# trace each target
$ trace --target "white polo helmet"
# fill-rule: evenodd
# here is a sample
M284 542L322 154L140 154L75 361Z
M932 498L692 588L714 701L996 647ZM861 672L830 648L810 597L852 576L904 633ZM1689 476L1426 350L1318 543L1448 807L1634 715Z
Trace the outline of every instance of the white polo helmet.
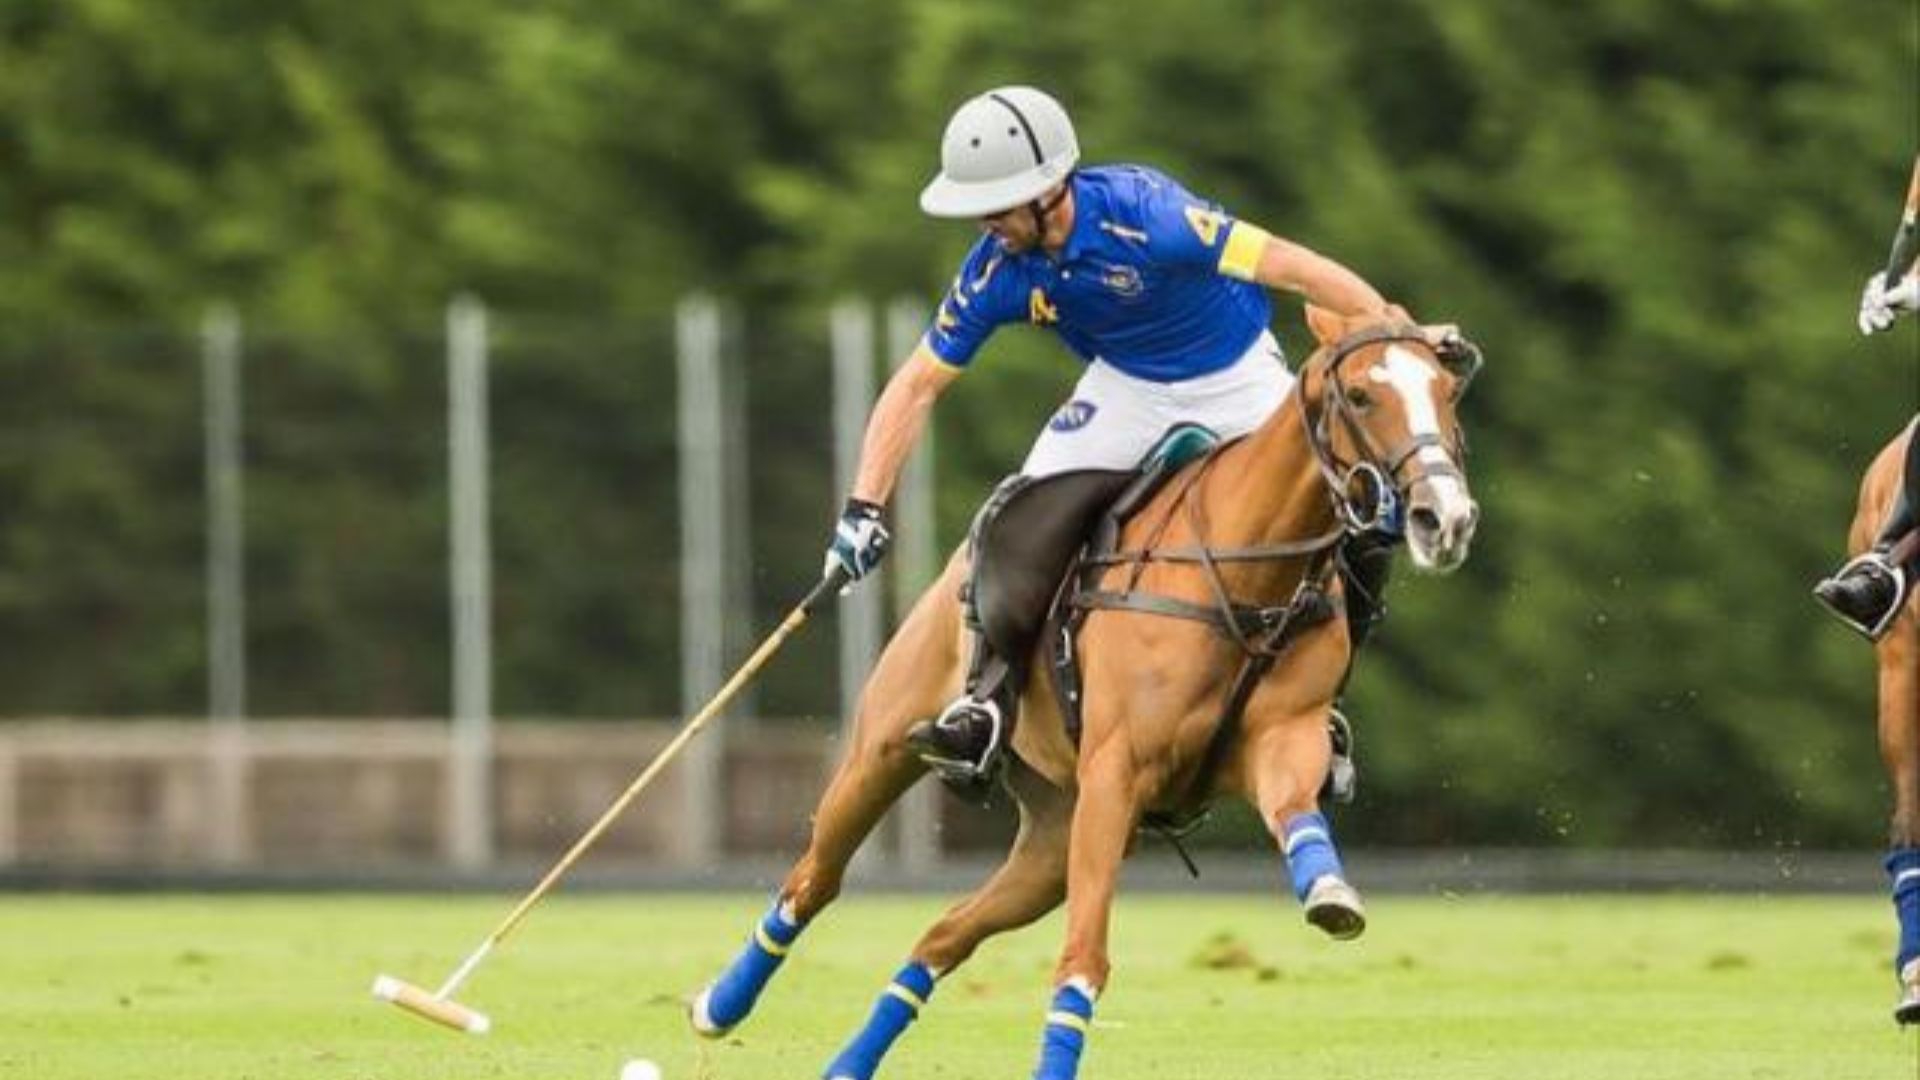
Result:
M961 105L949 122L942 140L942 171L921 191L920 206L928 215L946 218L976 218L996 214L1034 201L1067 177L1080 156L1076 136L1067 112L1052 96L1027 86L1006 86L985 92Z

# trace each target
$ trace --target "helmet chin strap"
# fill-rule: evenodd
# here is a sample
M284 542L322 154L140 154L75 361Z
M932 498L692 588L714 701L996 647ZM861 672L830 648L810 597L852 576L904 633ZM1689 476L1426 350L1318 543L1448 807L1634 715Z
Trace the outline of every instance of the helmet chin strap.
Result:
M1069 192L1072 174L1071 172L1049 199L1042 201L1038 197L1026 205L1036 228L1036 244L1043 247L1046 235L1046 217L1065 200Z

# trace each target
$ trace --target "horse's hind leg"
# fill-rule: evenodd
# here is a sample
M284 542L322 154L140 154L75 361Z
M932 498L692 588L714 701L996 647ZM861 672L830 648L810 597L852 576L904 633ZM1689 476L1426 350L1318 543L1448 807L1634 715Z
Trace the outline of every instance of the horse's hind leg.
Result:
M1067 847L1073 799L1016 760L1010 778L1022 813L1019 832L1004 863L980 889L947 911L915 945L909 959L882 993L866 1023L823 1073L830 1080L869 1080L890 1048L925 1006L938 979L958 968L987 937L1026 925L1058 906L1065 894Z
M689 1019L698 1034L719 1038L743 1021L807 924L837 897L851 858L887 810L924 773L924 767L905 745L905 732L912 723L936 711L958 683L956 639L960 620L950 591L937 582L888 645L862 693L848 747L814 813L812 834L807 850L789 871L774 901L730 966L690 1002Z

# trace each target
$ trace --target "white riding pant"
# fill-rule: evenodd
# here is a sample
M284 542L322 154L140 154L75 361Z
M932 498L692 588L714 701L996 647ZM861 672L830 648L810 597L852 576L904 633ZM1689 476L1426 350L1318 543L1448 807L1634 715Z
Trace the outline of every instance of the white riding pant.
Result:
M1280 405L1296 378L1285 366L1280 346L1270 332L1263 332L1241 357L1224 369L1180 382L1162 383L1132 377L1097 359L1088 365L1068 401L1054 415L1034 443L1020 473L1037 478L1080 469L1132 470L1137 467L1168 429L1181 422L1202 424L1224 440L1241 436L1260 426Z

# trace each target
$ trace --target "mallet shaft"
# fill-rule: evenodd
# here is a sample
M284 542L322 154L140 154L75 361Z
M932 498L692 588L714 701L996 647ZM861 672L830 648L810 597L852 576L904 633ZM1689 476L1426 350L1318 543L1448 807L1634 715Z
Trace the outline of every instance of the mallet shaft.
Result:
M434 996L440 999L449 999L458 989L491 951L496 939L490 938L481 943L455 970L442 985Z
M506 917L488 938L483 948L488 948L504 939L531 909L600 837L626 808L707 724L711 719L719 714L739 691L807 618L813 605L823 593L823 588L817 587L807 600L796 606L734 674L598 819L561 857L532 890Z
M1905 199L1901 221L1896 230L1884 276L1885 285L1891 289L1914 263L1916 255L1920 255L1920 154L1916 154L1913 170Z
M533 907L612 824L623 811L712 719L720 714L738 692L805 621L817 605L848 582L843 570L829 572L745 661L728 680L578 840L565 853L481 944L459 965L435 994L388 976L379 976L374 983L374 995L446 1026L482 1034L491 1027L487 1017L452 1000L454 994L498 943L505 939Z

